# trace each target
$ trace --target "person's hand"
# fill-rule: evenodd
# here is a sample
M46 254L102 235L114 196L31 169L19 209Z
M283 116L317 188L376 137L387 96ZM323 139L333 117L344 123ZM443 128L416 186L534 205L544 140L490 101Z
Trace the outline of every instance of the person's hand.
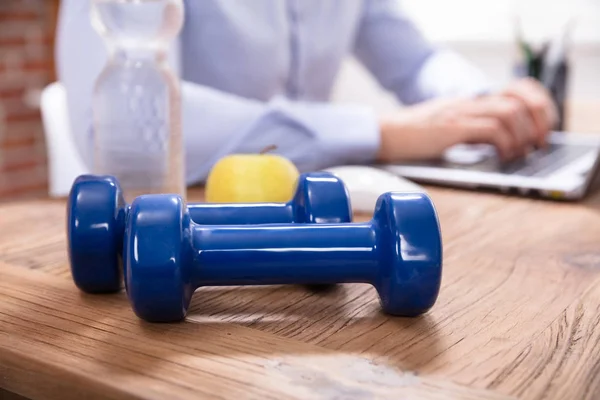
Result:
M533 123L533 129L537 144L543 147L546 143L546 137L551 130L555 127L558 122L558 112L549 92L539 81L531 78L525 78L516 81L509 85L500 95L516 100L521 106L525 108Z
M427 159L440 157L447 148L460 143L472 144L483 143L494 145L502 159L507 160L523 156L532 148L545 146L547 136L557 121L557 112L549 94L541 84L531 79L521 79L513 83L501 92L470 99L444 99L434 100L406 108L395 114L381 119L381 143L378 159L384 162Z

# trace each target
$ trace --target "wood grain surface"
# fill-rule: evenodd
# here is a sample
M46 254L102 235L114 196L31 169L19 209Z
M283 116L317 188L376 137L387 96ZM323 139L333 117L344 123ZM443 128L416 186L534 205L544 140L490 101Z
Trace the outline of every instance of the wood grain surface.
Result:
M206 287L196 291L187 321L177 324L146 324L135 318L124 295L83 295L72 284L66 256L64 201L36 201L0 205L0 388L32 399L106 398L301 398L346 399L371 398L560 399L600 399L600 195L579 204L558 203L428 187L439 213L444 241L444 274L440 298L430 313L418 318L392 318L381 313L375 290L368 285L352 284L321 292L298 286ZM201 191L191 190L190 199L201 198Z

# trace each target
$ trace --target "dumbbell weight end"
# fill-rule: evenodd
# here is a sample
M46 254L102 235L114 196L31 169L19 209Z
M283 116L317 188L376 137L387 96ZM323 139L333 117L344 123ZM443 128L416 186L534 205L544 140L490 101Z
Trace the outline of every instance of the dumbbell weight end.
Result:
M67 205L67 233L68 253L73 280L79 289L88 293L108 293L120 290L122 279L121 255L125 216L129 210L117 181L111 176L80 175L75 181L71 189Z

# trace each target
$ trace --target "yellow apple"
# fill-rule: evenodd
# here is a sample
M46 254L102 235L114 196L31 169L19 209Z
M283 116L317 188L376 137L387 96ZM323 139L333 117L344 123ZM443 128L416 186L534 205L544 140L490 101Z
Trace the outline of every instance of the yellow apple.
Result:
M212 203L243 203L266 202L286 202L291 200L296 190L297 180L299 176L299 172L293 163L283 156L272 154L267 154L263 151L259 154L234 154L223 157L212 168L207 179L205 190L206 201Z

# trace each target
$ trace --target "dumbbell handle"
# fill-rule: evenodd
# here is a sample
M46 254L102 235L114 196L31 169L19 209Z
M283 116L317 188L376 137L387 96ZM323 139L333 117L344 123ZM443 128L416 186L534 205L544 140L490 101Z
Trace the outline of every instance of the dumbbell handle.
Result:
M287 203L231 203L227 204L211 203L197 203L188 205L188 210L193 221L207 225L220 225L228 223L236 224L247 223L259 224L262 223L286 223L299 222L294 214L294 210L292 201Z
M253 224L270 223L283 223L304 222L298 220L299 218L294 215L294 209L292 201L287 203L191 203L187 205L191 219L196 222L207 225L236 224L249 223ZM128 213L130 209L129 203L126 207L125 213ZM124 225L125 215L122 214L121 221Z
M345 283L372 283L378 272L379 263L376 231L372 223L353 224L288 225L246 226L202 226L192 224L191 235L193 254L189 260L191 264L191 280L196 287L208 286L268 284L322 284Z

